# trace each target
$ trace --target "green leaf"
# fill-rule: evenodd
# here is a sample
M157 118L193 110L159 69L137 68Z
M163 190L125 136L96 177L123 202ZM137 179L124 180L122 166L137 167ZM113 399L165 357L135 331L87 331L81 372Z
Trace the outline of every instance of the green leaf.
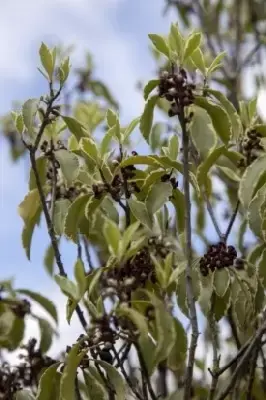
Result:
M184 54L184 61L186 61L200 45L202 36L201 33L197 32L199 33L192 33L188 38L185 43Z
M5 337L8 336L12 328L14 320L15 320L15 316L13 312L7 308L6 307L0 315L0 338L1 336Z
M203 97L197 96L195 99L194 103L198 106L206 110L211 118L213 126L216 132L222 141L226 144L229 142L231 133L231 126L230 121L228 115L224 109L218 105L213 103L210 103L207 99Z
M244 173L240 182L238 193L239 198L241 202L245 209L247 209L251 201L256 193L255 192L256 186L258 185L260 178L265 174L266 154L256 159L251 165L247 167Z
M14 400L35 400L35 396L32 393L30 389L22 389L17 391L14 397Z
M198 47L190 56L193 63L198 70L205 76L206 74L206 67L204 57L202 52L200 48Z
M207 73L208 75L215 71L221 64L221 62L225 56L226 54L225 50L224 52L219 53L215 58L207 69Z
M46 353L50 348L52 343L52 339L54 334L54 330L51 325L48 321L42 318L38 317L39 326L41 335L40 345L40 349L42 353Z
M17 289L16 292L22 294L26 295L39 304L50 314L55 321L57 323L58 323L58 319L57 310L53 302L49 299L43 296L39 293L35 292L31 290L23 289Z
M180 370L180 366L181 368L185 362L186 358L187 348L188 343L187 342L187 336L183 326L177 319L174 319L175 335L175 342L173 347L169 355L167 360L167 364L168 368L174 371Z
M97 361L98 364L103 367L107 374L108 381L111 382L111 383L115 390L116 394L116 400L125 400L126 392L126 388L125 383L118 370L111 365L104 361Z
M150 188L145 203L146 203L146 207L150 216L151 220L153 218L152 217L165 203L169 201L169 198L172 194L173 188L171 184L172 183L160 182L155 184Z
M163 54L168 58L169 56L169 48L167 43L163 37L159 35L155 34L149 34L148 36L149 38L152 42L154 46L159 52Z
M22 114L21 113L17 115L15 120L15 124L17 131L21 134L23 134L24 130L25 126L24 128L24 123Z
M57 363L52 365L45 370L41 377L39 382L38 389L36 397L36 400L52 400L52 396L54 393L54 388L57 383L57 377L58 375L57 370L60 364L59 362Z
M107 122L109 128L112 128L116 123L118 118L117 113L116 114L113 110L109 109L108 109L106 114L106 118Z
M66 81L69 75L70 69L70 60L68 56L61 64L59 70L59 76L61 88L63 85Z
M99 400L108 400L108 394L106 389L104 385L101 381L99 376L99 379L95 378L97 377L97 370L93 370L95 368L90 366L84 370L83 371L84 378L86 385L87 392L90 400L96 399ZM92 375L91 371L95 372Z
M176 52L181 63L182 63L183 58L184 46L184 40L178 28L178 25L173 23L171 24L170 33L168 37L168 40L170 48L172 51Z
M65 218L66 216L71 203L68 199L60 199L55 202L54 213L54 220L53 218L55 233L58 235L62 235L64 231Z
M114 127L113 125L105 134L103 139L101 143L100 151L101 157L102 157L108 152L109 148L111 142L114 137L116 129L115 125Z
M81 150L93 161L97 164L99 160L99 155L97 146L93 139L89 138L82 138L79 145Z
M79 292L79 296L80 298L85 294L87 287L87 282L86 278L85 269L83 261L79 258L78 258L76 262L74 267L74 271L75 279L78 285Z
M46 250L44 258L44 265L45 267L47 272L52 276L54 271L54 265L55 257L54 250L52 245L49 245Z
M69 130L75 137L78 141L82 138L85 137L89 137L90 135L89 133L83 125L76 119L72 117L66 116L62 116L62 118L66 124Z
M46 174L47 172L47 158L43 156L42 156L36 159L36 166L38 173L39 178L42 186L44 186L47 180ZM36 189L37 188L35 176L32 167L30 170L29 189L30 190Z
M159 79L153 79L148 82L144 88L144 97L145 101L147 100L151 92L159 85L160 81Z
M220 146L211 152L208 156L200 165L197 171L197 180L200 187L207 184L208 173L211 168L215 163L221 155L225 153L225 146Z
M171 160L176 161L178 154L179 147L178 136L176 135L172 135L169 140L168 149L168 155Z
M77 286L71 281L67 278L59 275L55 275L55 280L56 282L59 286L63 293L64 293L69 297L74 300L76 299L77 300L79 299L79 295Z
M22 109L22 113L24 124L28 131L30 135L34 135L35 133L35 118L38 108L39 104L39 100L37 99L29 99L23 104Z
M206 158L209 152L211 152L216 145L217 139L212 123L211 119L205 109L195 106L192 107L193 116L192 120L189 126L191 137L195 147L199 153L202 159Z
M71 184L77 177L79 173L80 166L78 157L73 153L67 150L63 149L55 151L55 157L59 163L62 173L68 184Z
M124 132L123 135L124 140L128 139L128 138L133 131L139 123L140 121L140 117L136 117L138 118L133 119L130 124L126 127Z
M130 243L133 239L135 232L139 229L140 223L140 221L136 221L136 222L132 224L127 228L123 234L122 240L120 241L119 246L119 256L122 257L126 251Z
M17 349L21 344L22 341L24 337L25 327L25 320L21 318L15 318L15 320L13 322L11 330L8 335L8 343L9 341L8 349L9 351L13 351Z
M31 252L31 244L32 238L34 231L36 225L39 224L42 210L41 206L39 204L39 208L36 213L34 217L25 225L24 225L22 233L22 243L23 247L25 250L28 260L30 260Z
M49 78L51 82L53 78L54 66L53 54L52 53L46 45L42 42L42 44L40 48L39 53L42 65L47 73L49 77Z
M106 218L105 221L103 229L104 236L110 252L112 255L117 256L118 254L120 238L120 231L118 226L115 222L111 220Z
M89 85L91 91L97 96L104 97L106 101L110 104L115 107L119 107L118 106L116 102L111 93L107 87L103 82L96 80L90 80Z
M261 208L264 202L265 202L266 194L266 184L264 184L258 191L252 200L249 205L248 212L248 222L250 227L254 234L261 238L262 238L262 225L261 227L262 221Z
M71 349L68 354L60 383L60 395L59 400L71 400L75 399L75 381L76 377L77 369L81 361L85 354L85 352L80 350L80 343L76 343Z
M160 162L156 160L153 156L130 156L121 162L120 166L123 167L125 167L129 165L143 165L160 166Z
M157 341L155 353L153 356L153 364L156 365L167 358L171 352L175 342L176 334L175 330L174 321L172 317L168 312L163 302L159 300L156 296L151 293L146 292L149 296L154 307L155 313L156 329L157 337Z
M217 296L213 296L212 302L213 301L214 302L213 307L213 311L215 318L216 321L219 322L221 318L225 316L231 303L231 289L230 284L224 296L222 297Z
M154 109L158 99L158 95L153 95L155 96L150 97L145 106L144 111L141 117L140 122L140 130L143 136L148 143L149 143L149 138L152 126L153 120Z
M173 192L172 194L171 201L175 208L177 221L178 229L179 234L183 232L185 228L185 200L184 195L177 187Z
M40 199L39 194L37 189L33 189L35 190L31 190L25 197L24 200L20 203L18 207L18 211L20 216L24 221L26 225L31 222L34 218L40 207Z
M264 249L258 261L258 270L259 276L261 279L262 283L265 289L266 287L266 249Z
M213 274L213 287L216 293L219 297L223 297L225 294L230 284L230 276L229 272L227 268L222 268L224 269L218 270L216 269Z
M65 219L65 223L64 232L67 237L76 243L77 241L77 235L79 227L79 225L81 221L85 216L85 209L87 204L91 197L91 195L85 195L77 198L71 205L68 210L68 212Z
M141 223L147 227L152 230L153 226L153 220L150 215L148 211L145 203L135 200L131 198L131 199L128 200L128 203L131 211L135 218L141 222Z

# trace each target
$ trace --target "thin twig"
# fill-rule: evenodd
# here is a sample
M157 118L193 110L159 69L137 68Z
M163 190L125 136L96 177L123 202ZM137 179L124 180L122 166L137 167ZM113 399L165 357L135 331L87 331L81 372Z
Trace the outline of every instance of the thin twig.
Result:
M159 378L159 392L162 397L165 398L168 396L167 377L167 370L166 366L164 362L163 362L158 365Z
M152 400L157 400L157 397L153 389L150 379L146 364L141 352L141 350L138 343L135 342L134 344L137 351L138 356L140 364L141 370L143 371L148 388L150 396Z
M121 170L123 179L124 189L126 200L126 204L123 209L124 209L126 218L126 226L127 228L130 224L130 210L129 205L127 199L129 197L129 193L128 186L127 178L125 175L123 168ZM123 150L121 142L119 145L120 157L122 163L123 157ZM122 205L119 202L120 206Z
M240 201L238 200L234 211L231 217L229 222L228 227L224 236L224 241L226 242L230 234L232 229L237 216L238 210L240 205Z
M211 333L211 337L213 353L213 370L214 374L212 374L212 378L211 387L208 398L208 400L213 400L214 398L218 382L219 377L220 376L214 373L219 370L219 368L220 356L218 356L218 352L219 344L218 336L217 325L214 314L214 308L216 297L215 293L212 295L211 304L211 308L209 318L210 329Z
M82 248L80 240L80 237L78 233L77 238L77 258L81 260L82 260Z
M266 329L266 322L264 322L261 327L257 331L243 355L236 368L233 373L229 382L226 386L225 388L217 398L217 400L224 400L231 391L232 390L237 379L239 373L245 364L248 360L251 354L256 347L260 341L261 337L264 333Z
M56 197L56 193L57 177L56 162L55 157L53 152L54 148L53 140L51 138L51 142L50 140L52 155L51 154L52 173L52 187L51 194L50 213L51 219L52 221L54 220L54 216Z
M252 356L249 374L248 387L246 400L252 400L253 396L252 397L252 392L254 381L257 363L260 347L258 347L254 349Z
M234 320L233 314L232 311L232 307L230 306L228 310L227 320L231 328L232 334L236 344L237 349L240 350L241 348L241 343L239 338L238 335L236 324Z
M94 269L89 249L89 245L88 241L84 235L83 234L82 239L83 243L86 257L87 263L88 263L89 271L90 272Z
M195 297L193 292L192 277L192 246L191 211L191 205L189 181L189 138L186 126L184 111L182 108L179 119L182 130L183 163L184 175L184 185L185 207L186 237L186 256L187 260L186 273L186 289L189 312L189 316L191 323L192 330L186 374L185 381L184 396L184 400L189 400L191 397L191 391L193 376L193 372L198 336L199 335L198 328L198 324L195 303Z
M118 353L117 352L115 348L115 346L113 346L112 349L114 353L115 357L117 361L118 366L120 369L128 385L131 390L139 400L143 400L143 398L138 391L134 386L124 367L123 363L122 363Z

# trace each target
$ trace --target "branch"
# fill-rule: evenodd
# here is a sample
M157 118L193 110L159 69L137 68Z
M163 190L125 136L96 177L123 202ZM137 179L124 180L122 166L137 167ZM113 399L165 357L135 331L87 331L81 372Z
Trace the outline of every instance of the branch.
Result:
M82 239L83 243L85 252L86 258L88 264L89 270L89 272L93 270L94 268L92 263L91 256L89 250L89 245L88 241L84 235L83 234Z
M130 224L130 210L127 199L129 197L129 193L127 179L124 172L123 173L123 169L121 170L122 174L124 187L125 196L126 200L126 204L123 208L125 212L126 220L126 226L127 228ZM119 145L120 157L122 163L123 157L123 150L121 142ZM121 202L121 200L119 203L122 208Z
M215 374L215 372L220 369L219 368L220 356L218 356L218 352L219 344L218 337L217 324L215 320L214 314L215 294L214 295L213 293L211 302L212 301L209 319L210 329L211 333L211 337L213 352L213 369L214 375L212 372L212 379L211 388L209 393L208 400L213 400L215 395L216 388L218 383L219 375Z
M254 351L252 356L250 370L249 375L248 388L246 400L252 400L253 398L252 394L252 390L254 382L255 375L257 363L260 347L257 347Z
M186 126L184 111L182 107L180 114L179 119L182 130L183 163L184 173L184 189L185 203L186 239L186 256L187 260L186 273L186 290L189 312L189 317L191 322L192 330L191 340L185 380L184 400L189 400L191 397L191 389L193 377L193 370L198 337L199 334L198 329L198 324L195 303L195 297L193 292L192 277L192 242L191 238L192 234L191 227L191 205L189 181L189 138Z
M152 386L148 372L145 361L142 355L141 350L137 342L134 343L138 356L142 372L144 374L148 388L150 395L151 399L153 400L157 400L157 397L153 390Z
M265 321L260 328L256 333L248 346L234 372L232 375L230 380L226 387L217 398L217 400L224 400L233 388L236 381L239 373L245 364L248 360L253 351L256 347L260 341L261 337L264 333L266 330L266 321Z
M240 205L240 201L238 200L234 211L229 222L228 227L224 236L224 241L226 242L230 234L232 229L237 216L238 210Z

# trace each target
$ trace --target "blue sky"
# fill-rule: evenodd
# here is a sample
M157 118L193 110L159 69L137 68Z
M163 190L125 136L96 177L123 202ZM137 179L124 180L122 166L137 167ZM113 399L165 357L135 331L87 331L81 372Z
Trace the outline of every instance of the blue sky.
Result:
M90 51L94 58L97 76L106 82L121 105L121 116L124 123L141 114L144 104L141 94L136 91L136 84L139 79L145 81L153 77L155 65L148 49L148 33L167 33L171 21L175 21L175 14L169 13L163 17L162 12L164 5L164 0L23 0L10 0L1 5L0 26L0 46L1 50L0 67L0 115L10 111L13 100L24 101L32 97L38 97L46 92L45 80L36 69L39 65L38 52L41 41L51 44L63 43L67 45L76 44L76 50L71 60L74 67L83 61L84 50ZM36 231L33 239L31 263L26 258L21 242L22 221L17 213L17 207L27 191L28 164L24 159L14 165L9 158L6 142L0 137L0 178L1 182L0 213L1 219L0 232L1 254L1 267L0 279L16 276L16 286L31 288L49 296L61 305L61 318L63 322L65 299L42 266L43 255L48 243L48 237L45 229ZM75 322L69 329L62 321L61 326L62 338L60 344L62 346L69 342L81 331ZM76 252L72 244L63 245L62 253L67 272L70 272L74 263ZM28 333L32 334L35 325L30 323Z

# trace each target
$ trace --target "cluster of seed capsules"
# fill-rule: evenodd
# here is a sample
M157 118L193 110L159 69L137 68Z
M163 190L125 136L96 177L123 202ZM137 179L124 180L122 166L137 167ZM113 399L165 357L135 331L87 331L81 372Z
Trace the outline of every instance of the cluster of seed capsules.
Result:
M229 245L229 246L222 242L217 243L219 244L214 244L209 246L208 250L200 260L200 271L203 276L208 276L209 271L214 272L215 268L219 270L227 267L234 266L238 269L244 269L244 263L242 259L237 258L237 252L234 246Z
M43 355L40 350L41 349L36 349L37 339L30 339L27 345L20 347L25 350L26 350L26 354L19 354L19 358L23 361L18 365L14 367L10 367L9 363L5 362L0 366L0 399L13 399L15 394L20 390L27 387L31 387L36 384L36 378L43 369L47 368L56 362L56 361L47 356Z
M169 117L178 116L183 108L192 104L193 104L194 98L193 91L196 87L194 84L188 83L187 76L187 72L182 68L177 71L178 72L172 71L173 72L164 71L161 73L159 87L159 96L171 102L171 106L168 112Z
M19 318L23 319L25 316L26 315L30 314L31 310L31 305L29 301L25 299L22 300L17 302L15 302L12 304L10 304L10 308L13 313Z
M240 146L240 150L244 157L244 158L239 161L239 167L244 167L248 166L257 159L261 152L265 150L264 147L261 142L262 135L254 129L251 129L247 134L247 138L246 138L241 142Z
M145 286L147 282L156 283L156 277L154 265L149 252L153 252L155 255L164 259L168 254L170 250L167 242L164 242L163 238L153 237L148 239L148 246L143 247L138 253L127 261L124 265L112 268L102 274L101 278L102 296L105 297L116 295L121 301L126 302L130 301L132 292Z

